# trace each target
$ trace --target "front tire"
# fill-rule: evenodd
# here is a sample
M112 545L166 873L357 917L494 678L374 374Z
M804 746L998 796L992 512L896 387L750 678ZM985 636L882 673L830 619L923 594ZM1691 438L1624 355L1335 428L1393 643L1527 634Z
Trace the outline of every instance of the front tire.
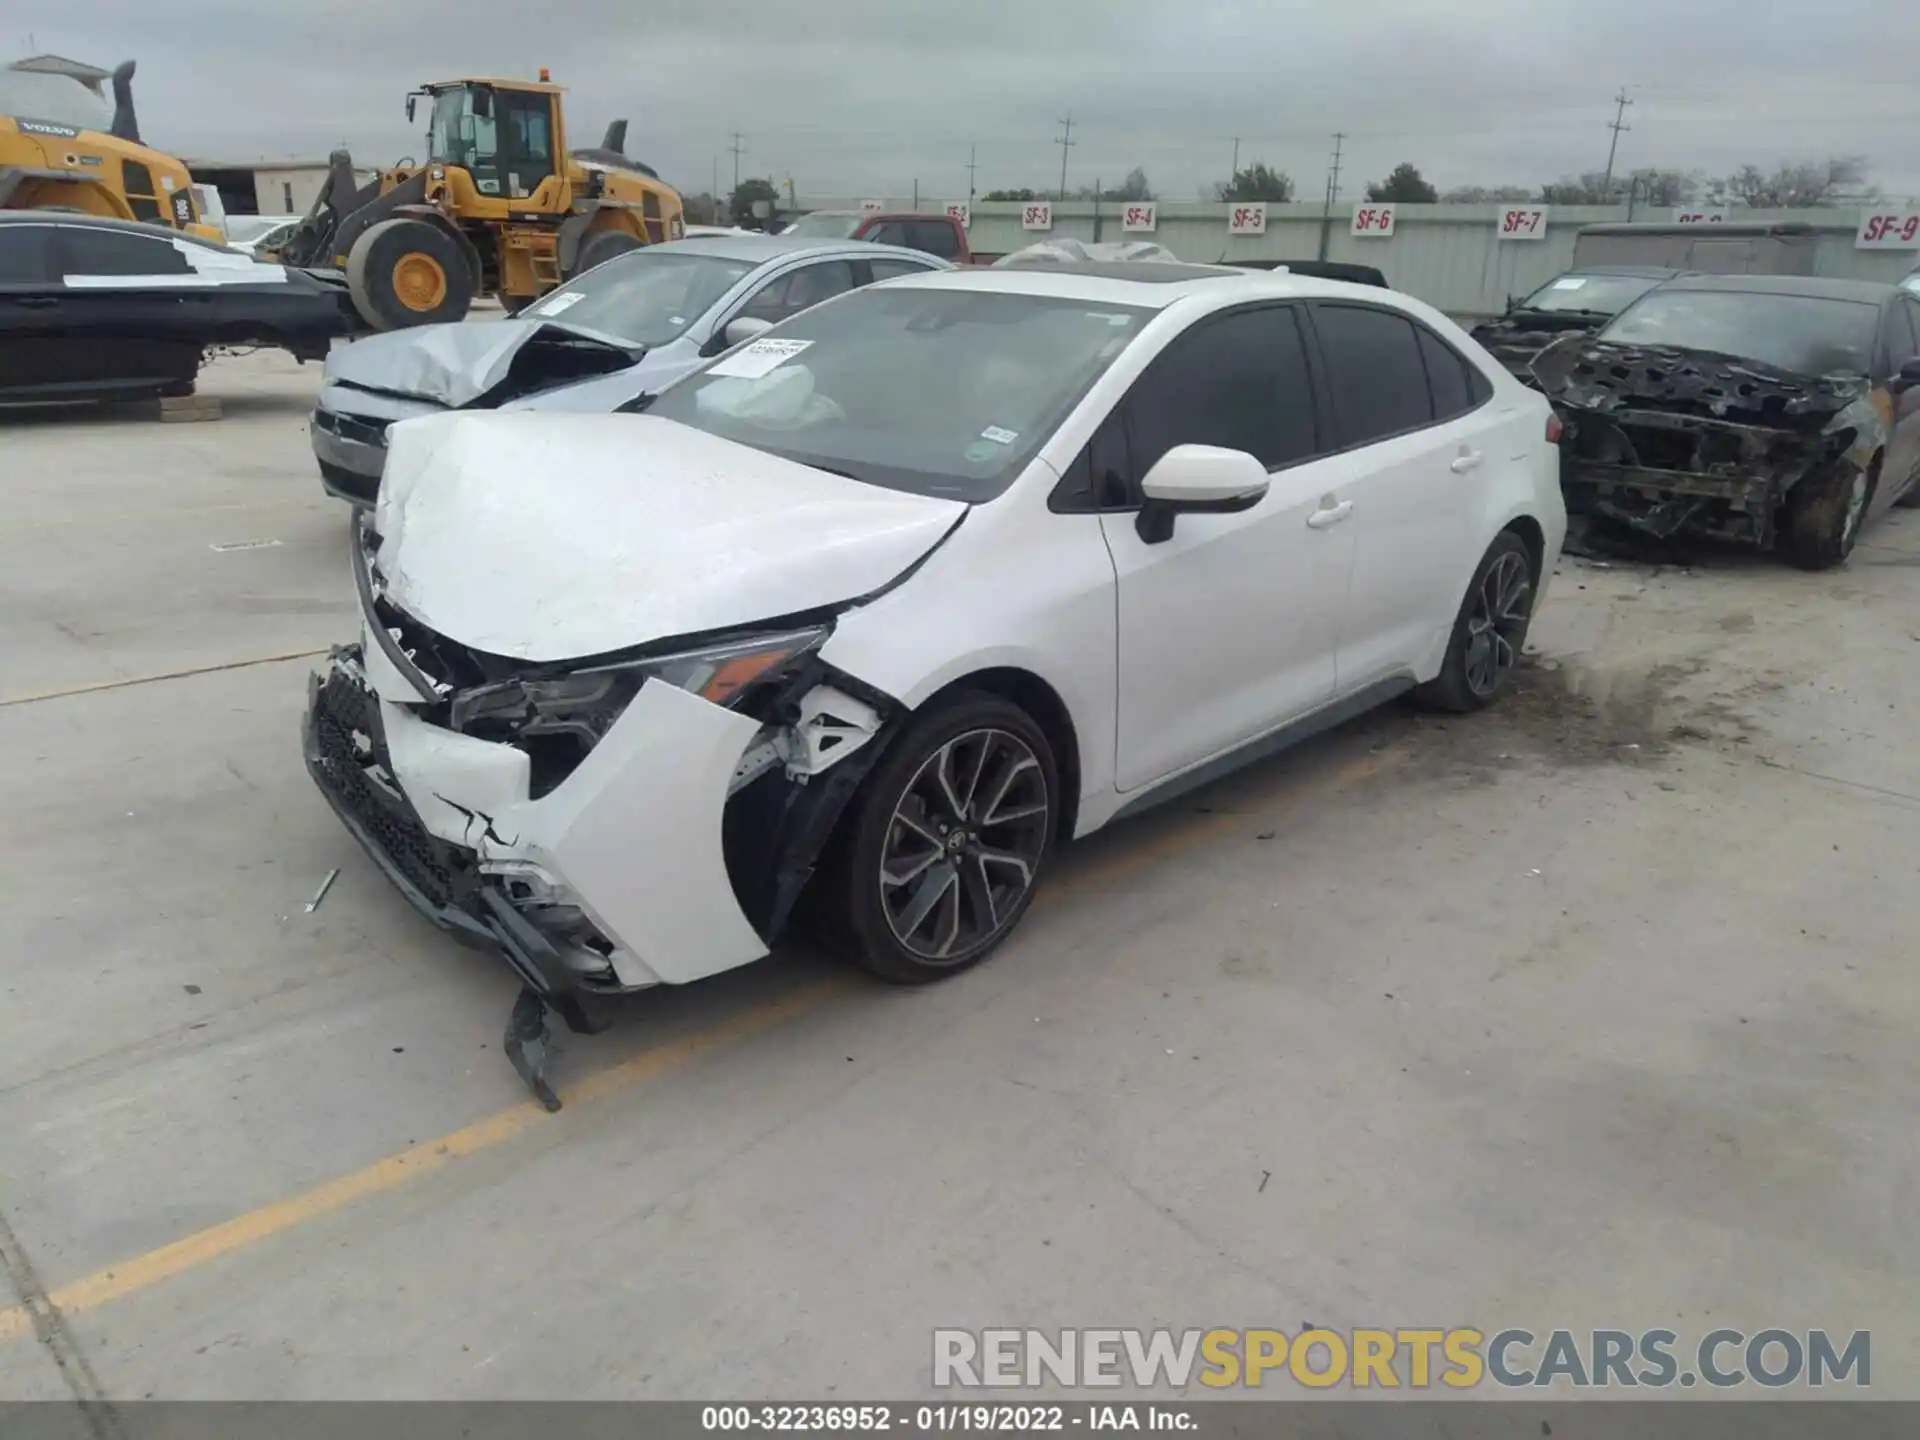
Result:
M1778 544L1781 554L1795 567L1816 572L1840 565L1851 555L1869 505L1878 469L1878 458L1866 471L1839 459L1803 477L1786 496Z
M373 328L384 331L431 323L455 322L465 318L475 292L471 261L457 239L434 223L399 216L371 226L350 248L346 272L350 296L361 317Z
M1460 607L1440 673L1417 691L1417 698L1436 709L1464 713L1486 707L1504 691L1524 647L1538 585L1532 553L1513 531L1503 531L1488 549Z
M643 242L631 233L617 230L602 230L590 234L583 239L576 257L576 263L570 279L618 256L643 247Z
M947 977L979 963L1023 917L1049 856L1061 807L1056 759L1043 732L1021 708L995 696L974 692L958 696L912 721L870 777L854 805L843 876L844 912L855 957L865 968L894 983L918 984Z

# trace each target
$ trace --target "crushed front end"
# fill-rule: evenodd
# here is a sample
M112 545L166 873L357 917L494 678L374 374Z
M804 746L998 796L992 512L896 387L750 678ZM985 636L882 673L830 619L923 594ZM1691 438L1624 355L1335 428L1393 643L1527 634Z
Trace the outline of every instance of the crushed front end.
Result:
M1533 362L1545 349L1570 335L1588 335L1605 322L1605 316L1581 316L1540 312L1514 311L1499 319L1481 323L1470 330L1470 336L1491 354L1499 363L1524 384L1538 388L1531 368Z
M684 983L761 958L786 923L847 802L881 748L871 743L898 707L818 659L832 618L570 662L528 663L482 653L431 631L393 605L383 592L371 525L360 526L354 570L364 612L361 643L335 650L324 673L312 676L303 737L307 769L350 833L413 906L448 934L501 954L524 984L506 1033L506 1054L545 1106L560 1105L547 1079L546 1011L552 1008L576 1033L603 1029L595 1001L665 983Z
M1869 401L1869 383L1859 374L1803 375L1732 356L1676 348L1628 346L1571 335L1542 350L1530 364L1534 382L1550 399L1563 420L1561 480L1569 515L1599 517L1658 540L1687 535L1771 548L1783 503L1799 482L1825 466L1841 462L1864 470L1884 436L1884 423Z

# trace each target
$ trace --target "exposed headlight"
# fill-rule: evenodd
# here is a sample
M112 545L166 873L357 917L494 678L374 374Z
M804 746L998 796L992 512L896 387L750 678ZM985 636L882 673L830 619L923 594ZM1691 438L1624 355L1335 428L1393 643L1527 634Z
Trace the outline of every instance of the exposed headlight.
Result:
M823 643L830 630L824 626L780 633L751 635L675 653L599 666L548 679L518 678L468 689L453 698L449 718L453 729L467 732L503 729L514 738L531 735L569 733L591 745L604 735L644 682L652 679L676 686L719 706L731 706L757 683L772 678Z

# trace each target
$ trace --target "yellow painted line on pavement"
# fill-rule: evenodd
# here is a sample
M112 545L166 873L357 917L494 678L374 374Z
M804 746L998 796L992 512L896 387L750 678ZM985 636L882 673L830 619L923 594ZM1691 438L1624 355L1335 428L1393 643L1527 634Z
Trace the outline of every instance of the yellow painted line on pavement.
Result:
M302 1193L250 1211L50 1291L46 1300L63 1315L94 1309L241 1250L515 1138L552 1117L532 1099L432 1141L421 1143ZM560 1092L569 1106L607 1098L816 1007L853 984L851 978L825 981L590 1075ZM1258 811L1212 815L1082 869L1035 897L1037 901L1104 884L1172 856L1220 832L1259 819ZM1363 755L1333 770L1325 784L1291 787L1259 808L1268 809L1345 788L1382 772L1392 755L1385 752ZM0 1344L32 1331L32 1316L25 1304L0 1310Z
M421 1143L302 1193L246 1213L53 1290L46 1298L65 1315L93 1309L245 1248L501 1144L553 1118L532 1099L432 1141ZM743 1013L708 1029L676 1040L598 1072L560 1092L568 1105L598 1100L679 1067L812 1008L850 985L847 979L815 984L779 1001ZM24 1304L0 1311L0 1344L32 1330L32 1317Z
M140 676L92 683L71 688L0 698L0 708L41 702L56 699L262 665L315 657L329 653L329 647L321 647Z

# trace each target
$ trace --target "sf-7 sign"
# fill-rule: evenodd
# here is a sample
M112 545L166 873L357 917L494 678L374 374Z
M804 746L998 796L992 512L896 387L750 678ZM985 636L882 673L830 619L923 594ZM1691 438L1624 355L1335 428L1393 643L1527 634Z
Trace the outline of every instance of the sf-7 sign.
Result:
M1862 216L1856 236L1856 247L1863 249L1907 249L1920 248L1920 211L1868 213Z
M1514 206L1502 210L1497 228L1498 239L1505 241L1544 240L1547 236L1547 223L1548 209L1544 206Z
M1390 203L1357 207L1353 213L1350 231L1352 235L1378 238L1391 237L1395 230L1395 206Z

